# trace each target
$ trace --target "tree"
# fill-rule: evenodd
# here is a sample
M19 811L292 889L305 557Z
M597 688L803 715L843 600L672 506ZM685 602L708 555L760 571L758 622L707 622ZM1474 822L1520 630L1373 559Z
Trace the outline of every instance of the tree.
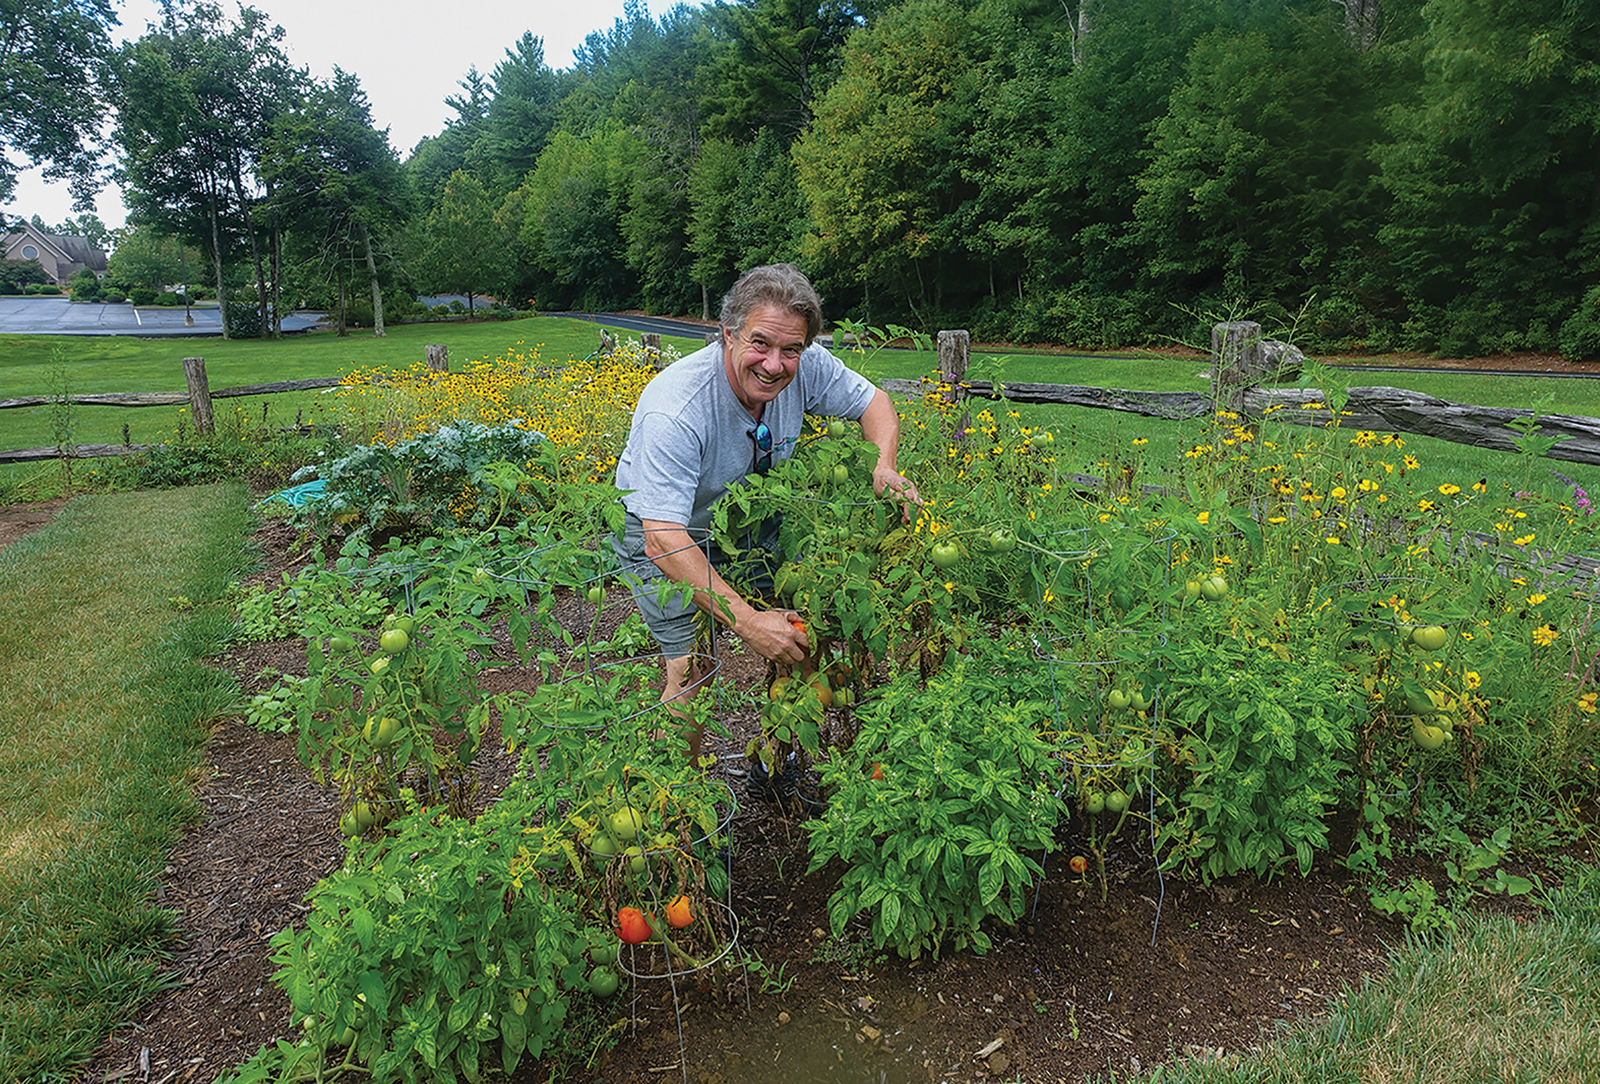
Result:
M717 139L704 142L690 177L689 251L693 257L691 272L701 291L702 319L713 319L712 297L723 293L733 285L739 269L741 253L734 226L738 214L739 184L745 156L743 149L731 141Z
M375 337L385 336L381 275L377 258L385 240L398 228L408 208L406 179L385 132L373 128L367 98L354 76L335 67L332 81L315 86L300 109L276 117L262 172L273 193L270 207L276 218L303 238L339 287L341 333L345 326L345 284L348 268L357 266L367 279L372 298Z
M0 0L0 205L9 201L16 185L18 167L5 153L13 149L31 163L43 163L47 179L69 181L76 209L88 209L100 184L101 127L104 91L97 77L111 51L109 30L118 23L110 0Z
M941 303L945 282L971 279L966 268L945 259L960 247L945 245L945 217L968 196L959 168L971 115L966 105L973 91L974 42L966 10L953 0L910 0L849 41L840 78L818 104L816 121L794 146L794 155L812 223L801 250L839 280L863 284L890 307L916 314Z
M47 231L64 236L82 236L95 246L104 249L110 246L112 232L96 214L84 213L77 216L69 216L60 224Z
M1342 29L1330 20L1323 25L1303 24L1279 44L1263 32L1212 31L1191 49L1186 80L1172 92L1168 113L1155 125L1149 165L1138 180L1142 195L1136 207L1137 233L1148 260L1146 275L1162 294L1185 296L1207 293L1258 302L1270 299L1294 307L1312 293L1328 293L1350 248L1376 231L1384 202L1377 193L1369 150L1380 134L1376 103L1368 93L1363 68Z
M503 193L516 185L534 168L556 119L559 89L556 74L546 65L542 40L526 31L492 73L492 95L488 103L482 135L482 155L492 173L495 188Z
M189 285L184 281L189 271L198 269L204 260L202 254L191 247L186 247L174 236L161 233L152 227L135 225L116 231L116 245L109 258L103 282L127 292L137 287L157 292L171 285Z
M243 246L254 266L261 327L267 326L269 297L257 206L268 196L261 188L260 165L275 116L299 100L306 76L291 66L281 51L282 28L269 27L262 12L241 6L237 22L227 23L217 5L201 2L190 9L166 8L166 23L121 50L114 69L119 104L116 139L123 153L118 171L132 215L199 243L213 263L219 300L224 307L224 328L228 328L225 266L235 246Z
M519 240L543 274L538 301L542 308L562 308L574 304L599 310L632 302L638 284L627 261L627 246L621 227L637 166L648 150L631 132L612 122L583 139L558 129L543 153L520 198L525 209Z
M1455 353L1553 347L1555 330L1579 308L1585 289L1600 278L1600 100L1595 93L1596 72L1600 70L1600 25L1587 5L1551 0L1499 6L1470 0L1434 0L1424 6L1414 93L1389 111L1392 139L1377 149L1394 208L1380 235L1390 267L1392 287L1403 298L1411 327L1428 329L1407 346Z
M886 5L870 0L854 3L849 0L720 0L706 9L712 45L704 83L707 88L703 104L707 134L748 143L764 128L773 128L788 143L811 121L813 104L837 76L844 43L851 31L867 25Z
M506 248L504 236L495 219L494 208L483 185L474 176L458 170L446 182L441 198L428 214L424 231L424 251L420 261L420 273L430 292L457 292L467 294L470 312L475 294L504 275L503 260Z

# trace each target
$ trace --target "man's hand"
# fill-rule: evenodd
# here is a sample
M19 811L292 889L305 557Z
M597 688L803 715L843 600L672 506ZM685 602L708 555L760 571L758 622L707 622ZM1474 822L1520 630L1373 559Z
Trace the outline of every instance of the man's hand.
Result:
M733 630L760 656L776 663L799 664L807 657L809 642L803 627L798 624L797 615L791 611L768 610L754 612L738 621Z
M902 522L910 522L911 507L922 503L914 484L893 469L880 464L873 472L873 486L875 494L902 505Z

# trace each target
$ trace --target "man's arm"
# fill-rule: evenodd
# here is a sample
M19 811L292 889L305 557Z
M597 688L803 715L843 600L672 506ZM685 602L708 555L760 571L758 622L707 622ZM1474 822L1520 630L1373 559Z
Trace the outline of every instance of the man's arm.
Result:
M896 471L899 431L898 415L887 394L880 388L874 390L873 396L859 420L865 438L879 449L879 458L873 472L873 486L875 494L906 503L902 514L909 518L909 505L920 502L915 486Z
M806 635L789 623L796 615L791 611L758 610L730 587L710 563L703 549L692 538L682 524L644 519L645 553L661 572L673 582L695 584L694 601L697 606L737 634L758 654L771 661L794 664L804 661L809 644Z

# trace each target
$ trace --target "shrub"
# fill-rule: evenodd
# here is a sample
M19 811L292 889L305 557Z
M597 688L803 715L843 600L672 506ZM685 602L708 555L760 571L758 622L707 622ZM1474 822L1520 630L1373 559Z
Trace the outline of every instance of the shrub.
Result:
M1590 289L1584 296L1576 311L1562 323L1559 335L1559 346L1562 356L1573 362L1600 357L1600 285Z
M132 286L129 291L129 298L134 306L150 306L155 302L158 296L158 291L144 286Z
M833 933L840 936L856 915L869 916L872 944L910 958L951 948L986 952L991 942L980 926L989 917L1013 924L1022 916L1027 891L1044 873L1031 854L1053 849L1053 833L1064 809L1057 795L1052 750L1036 733L1052 715L1051 693L1037 665L1009 671L1005 654L996 649L986 661L959 660L920 689L914 673L902 673L863 714L862 728L851 749L823 766L824 783L836 789L825 816L809 823L812 872L836 858L847 865L828 906Z
M226 310L226 324L229 337L233 339L250 339L262 337L264 330L259 309L255 301L240 298L230 300Z

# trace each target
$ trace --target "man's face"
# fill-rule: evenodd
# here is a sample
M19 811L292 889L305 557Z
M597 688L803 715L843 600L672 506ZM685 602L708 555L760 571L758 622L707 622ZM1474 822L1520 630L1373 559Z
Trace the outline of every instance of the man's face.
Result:
M803 317L774 306L761 306L754 310L737 333L723 329L725 367L730 386L741 403L755 416L793 380L805 342L806 325Z

